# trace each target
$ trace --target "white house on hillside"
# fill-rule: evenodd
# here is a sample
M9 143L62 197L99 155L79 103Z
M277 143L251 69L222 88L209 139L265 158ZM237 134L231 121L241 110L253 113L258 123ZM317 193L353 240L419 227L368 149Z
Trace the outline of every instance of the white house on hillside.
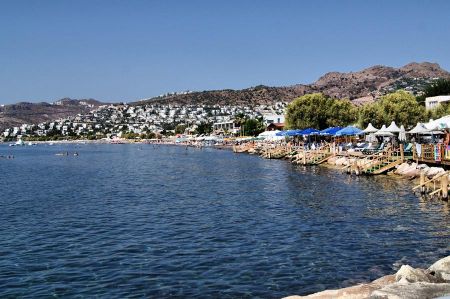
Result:
M272 123L284 123L285 121L285 119L284 115L280 114L281 115L273 114L267 114L263 115L264 124L268 125Z
M427 110L430 109L432 109L436 107L440 104L444 102L449 102L450 100L450 95L440 95L442 96L428 97L425 100L425 106Z

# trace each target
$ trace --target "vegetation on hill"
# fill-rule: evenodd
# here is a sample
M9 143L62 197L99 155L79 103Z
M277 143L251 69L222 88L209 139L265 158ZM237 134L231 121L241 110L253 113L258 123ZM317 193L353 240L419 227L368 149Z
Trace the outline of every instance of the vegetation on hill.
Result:
M450 95L450 80L446 79L439 79L426 87L422 95L418 96L417 98L418 102L423 103L424 103L426 98L428 97L432 97L442 95Z

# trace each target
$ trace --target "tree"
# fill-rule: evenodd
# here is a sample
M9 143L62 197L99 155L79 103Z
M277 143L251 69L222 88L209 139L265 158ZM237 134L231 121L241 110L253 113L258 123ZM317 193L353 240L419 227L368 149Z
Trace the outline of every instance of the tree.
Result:
M357 118L356 109L350 101L331 98L319 93L305 95L296 99L287 106L285 119L287 128L294 129L301 129L311 127L318 129L324 129L333 126L344 126L356 121Z
M212 124L207 122L201 122L198 126L197 124L196 133L200 135L203 134L208 134L212 132Z
M419 104L414 96L407 92L401 90L384 96L379 100L373 103L361 107L359 111L359 124L363 127L367 126L370 121L375 127L380 127L383 125L388 125L394 120L398 125L402 124L406 127L415 125L417 122L425 120L426 116L425 108Z
M422 96L417 97L418 102L423 104L425 101L426 97L430 97L442 95L450 95L450 80L446 79L439 79L426 87Z
M260 119L246 119L244 123L243 124L243 129L244 135L249 136L257 136L257 135L265 130L265 127L263 121Z
M343 127L356 122L358 117L357 116L358 111L356 107L347 99L342 100L334 99L332 105L328 108L327 115L327 127L334 127L339 126Z
M175 128L175 134L184 134L184 133L186 129L186 125L182 124L178 124Z

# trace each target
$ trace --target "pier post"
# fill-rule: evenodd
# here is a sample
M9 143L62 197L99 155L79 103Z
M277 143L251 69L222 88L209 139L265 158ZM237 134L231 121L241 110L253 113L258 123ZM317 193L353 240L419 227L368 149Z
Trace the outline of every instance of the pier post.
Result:
M400 144L400 151L401 161L403 164L404 160L404 145L402 144Z
M442 195L442 199L447 201L448 199L448 174L446 173L445 175L441 177L441 185Z
M422 194L426 193L425 192L425 184L424 186L425 180L425 174L422 170L420 173L420 183L421 187L420 189Z

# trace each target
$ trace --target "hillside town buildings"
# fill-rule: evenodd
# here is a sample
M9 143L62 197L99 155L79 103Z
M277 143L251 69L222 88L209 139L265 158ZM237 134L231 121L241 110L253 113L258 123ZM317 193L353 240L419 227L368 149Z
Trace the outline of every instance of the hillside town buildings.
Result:
M214 129L231 134L239 132L235 118L259 118L266 124L284 122L284 110L287 104L282 102L278 102L272 105L260 105L255 107L245 106L222 106L218 105L210 106L203 105L197 106L188 106L149 104L138 105L120 104L103 105L86 114L80 114L76 116L38 124L24 124L19 127L8 128L1 134L5 138L14 138L28 136L87 136L120 137L124 134L131 133L137 134L156 133L174 133L177 125L185 126L187 132L195 132L196 128L203 123L209 124Z

